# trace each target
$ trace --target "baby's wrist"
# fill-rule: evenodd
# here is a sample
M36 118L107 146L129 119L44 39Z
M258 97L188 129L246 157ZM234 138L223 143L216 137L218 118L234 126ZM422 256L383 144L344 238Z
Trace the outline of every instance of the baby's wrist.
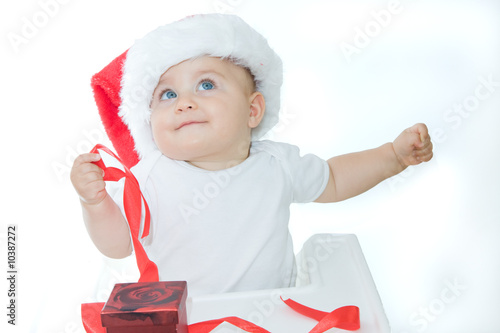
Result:
M85 208L90 208L99 207L105 200L108 196L107 191L104 196L101 198L95 200L91 200L91 201L85 199L84 197L80 196L79 197L81 205Z
M394 166L394 175L399 173L405 170L408 166L400 157L396 150L396 149L393 142L390 142L385 145L387 146L391 156L393 162L392 163Z

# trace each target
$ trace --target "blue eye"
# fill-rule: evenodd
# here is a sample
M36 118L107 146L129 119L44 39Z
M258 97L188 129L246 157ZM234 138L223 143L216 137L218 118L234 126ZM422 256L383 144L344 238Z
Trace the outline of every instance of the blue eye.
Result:
M201 83L198 88L198 90L210 90L214 89L215 86L214 86L213 82L206 80L202 82Z
M161 100L166 100L170 99L178 97L177 96L177 94L171 90L168 90L161 94L160 99Z

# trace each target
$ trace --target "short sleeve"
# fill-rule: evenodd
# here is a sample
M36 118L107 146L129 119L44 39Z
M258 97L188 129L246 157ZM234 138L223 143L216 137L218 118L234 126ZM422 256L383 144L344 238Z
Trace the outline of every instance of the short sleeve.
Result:
M311 202L317 199L323 192L329 180L329 167L327 162L314 154L306 154L301 157L299 148L293 145L282 143L275 143L280 153L282 162L291 179L292 193L292 202L301 203Z

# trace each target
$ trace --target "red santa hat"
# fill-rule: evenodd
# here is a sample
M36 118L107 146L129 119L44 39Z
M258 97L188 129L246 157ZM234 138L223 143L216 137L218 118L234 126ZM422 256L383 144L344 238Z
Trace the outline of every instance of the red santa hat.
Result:
M280 105L280 93L283 72L281 59L269 46L265 38L236 15L204 14L189 17L160 27L135 42L131 48L119 56L93 77L91 83L101 119L108 135L122 161L129 167L134 165L147 154L158 149L154 141L150 124L150 104L153 92L162 74L171 67L185 60L205 55L229 59L235 63L250 70L255 79L256 89L263 94L266 101L266 113L259 126L252 130L252 140L260 138L277 123Z

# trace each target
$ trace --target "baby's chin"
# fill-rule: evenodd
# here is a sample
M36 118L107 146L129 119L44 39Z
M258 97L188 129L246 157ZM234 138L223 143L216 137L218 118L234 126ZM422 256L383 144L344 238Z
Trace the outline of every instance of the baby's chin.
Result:
M247 143L245 151L240 154L238 150L232 153L234 154L229 154L227 150L221 149L214 149L214 147L209 148L205 146L194 146L172 147L169 149L159 149L162 154L163 155L173 160L183 161L203 169L212 170L218 170L230 168L244 161L248 156L249 146Z
M191 154L185 151L181 152L166 150L161 150L160 148L161 154L173 160L184 161L188 161L196 159L196 154L192 153Z
M203 144L191 145L185 145L178 147L171 147L173 146L165 147L159 147L160 152L165 156L173 160L184 161L188 162L196 160L203 157L207 153L207 149Z

